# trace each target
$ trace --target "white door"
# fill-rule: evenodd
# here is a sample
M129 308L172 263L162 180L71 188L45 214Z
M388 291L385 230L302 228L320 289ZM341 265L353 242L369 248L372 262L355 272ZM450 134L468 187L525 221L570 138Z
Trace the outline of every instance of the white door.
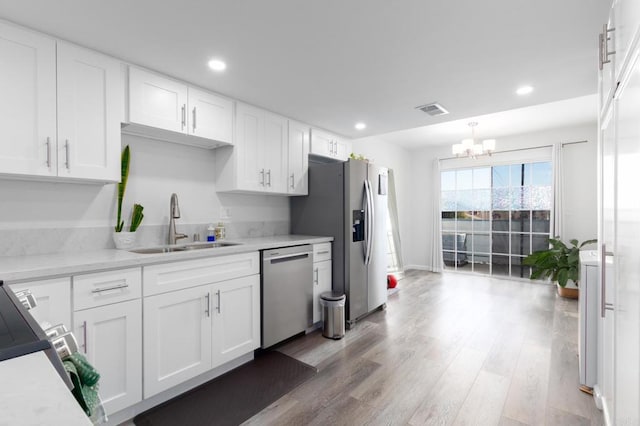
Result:
M29 289L36 299L37 306L29 311L39 324L46 322L53 326L61 324L71 328L71 288L70 277L47 280L36 281L10 285L10 288L15 292Z
M288 152L289 156L288 169L288 180L287 185L289 194L300 195L308 195L308 165L309 143L309 127L301 123L289 120L289 141Z
M252 275L231 280L215 285L212 304L213 314L213 367L218 366L233 359L257 349L260 345L260 275Z
M333 157L334 147L333 139L333 135L317 129L312 129L311 132L310 149L310 153L313 154L326 157Z
M116 182L120 180L121 131L120 122L124 100L124 89L121 73L121 64L112 58L66 43L58 43L58 176L82 178Z
M236 107L236 139L234 147L237 151L238 171L238 189L253 191L264 191L267 177L264 162L264 111L249 105L238 103Z
M640 231L640 197L638 197L637 184L640 179L640 172L638 168L640 161L640 122L637 117L640 110L640 50L636 50L631 57L630 76L626 81L622 81L616 96L616 152L617 156L616 173L617 192L616 197L616 237L614 253L615 257L616 290L615 307L615 424L640 424L640 292L637 287L640 280L640 247L637 242Z
M287 170L288 148L288 120L284 117L279 116L265 112L264 129L264 157L265 161L264 165L266 172L266 178L265 187L267 191L278 193L287 193Z
M134 123L182 133L186 133L188 124L187 101L187 86L183 84L137 68L129 67L129 120Z
M147 398L207 371L211 368L211 286L201 286L144 298L144 397Z
M56 84L55 79L56 71L55 40L4 22L0 22L0 107L0 173L49 176L56 175Z
M600 259L605 251L605 276L601 286L599 300L604 297L607 308L601 314L599 327L598 370L598 386L602 394L602 402L605 419L611 424L615 424L613 417L614 413L614 320L615 312L610 310L609 306L615 306L614 265L615 231L616 162L615 137L615 103L613 103L609 113L604 119L601 124L602 191L601 195L602 205L602 225L600 240Z
M140 299L128 301L75 312L75 322L74 332L81 350L85 353L88 361L94 365L101 375L99 393L104 404L107 415L115 413L142 400L142 304Z
M232 143L233 103L231 100L206 92L192 88L188 88L188 103L190 118L189 133L193 135L222 142Z
M313 308L313 322L315 323L322 320L322 308L320 300L320 296L321 294L332 290L332 261L330 260L320 262L316 262L313 264L314 270L314 284L313 299L314 303Z

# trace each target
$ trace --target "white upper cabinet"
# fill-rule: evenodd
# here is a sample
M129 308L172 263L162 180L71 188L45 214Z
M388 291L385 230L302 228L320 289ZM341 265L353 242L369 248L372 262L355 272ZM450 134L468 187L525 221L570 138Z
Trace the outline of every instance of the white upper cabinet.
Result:
M13 25L0 22L0 129L0 173L20 175L49 176L56 176L56 158L55 154L56 134L56 49L54 39L29 31Z
M309 144L309 138L310 130L309 126L290 120L289 123L289 144L288 149L289 153L288 164L288 193L292 195L308 195L308 166Z
M45 176L107 182L119 181L120 176L120 119L122 110L123 88L119 62L103 55L62 42L58 44L56 65L56 40L9 24L0 22L0 104L0 124L3 128L0 143L0 173L16 176L30 177Z
M250 105L237 103L236 107L235 130L235 141L233 149L225 148L216 152L216 187L218 191L241 192L264 192L280 194L287 194L288 123L287 119Z
M617 0L613 2L613 10L612 15L616 22L607 26L611 31L609 36L613 35L613 39L614 43L610 45L609 51L615 51L615 57L619 58L615 63L615 75L620 78L620 73L624 65L624 58L631 58L630 51L631 47L640 26L640 2L637 0Z
M160 76L156 74L130 67L129 72L129 121L135 123L166 130L177 132L185 132L187 128L187 85Z
M58 132L57 155L58 175L62 177L82 178L113 182L120 181L121 130L120 126L124 97L124 90L121 72L121 64L113 59L95 52L64 43L59 43L57 52L58 56Z
M351 148L350 142L345 139L325 131L313 128L311 131L311 142L310 153L316 156L338 161L345 161L348 159Z
M184 83L164 77L154 73L132 67L129 67L129 101L128 124L123 130L127 133L137 134L162 140L207 148L213 148L232 143L233 115L233 101L217 95L191 87Z

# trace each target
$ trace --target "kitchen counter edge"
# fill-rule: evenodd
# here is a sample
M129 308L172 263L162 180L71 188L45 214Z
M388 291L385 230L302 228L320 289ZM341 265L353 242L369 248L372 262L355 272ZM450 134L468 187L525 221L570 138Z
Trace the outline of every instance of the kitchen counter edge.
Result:
M324 243L333 241L333 237L297 235L281 235L268 237L228 239L223 241L238 244L224 247L205 249L153 254L138 254L126 250L108 249L85 252L78 252L0 257L0 280L10 283L75 275L105 270L144 266L148 265L237 254L297 245Z

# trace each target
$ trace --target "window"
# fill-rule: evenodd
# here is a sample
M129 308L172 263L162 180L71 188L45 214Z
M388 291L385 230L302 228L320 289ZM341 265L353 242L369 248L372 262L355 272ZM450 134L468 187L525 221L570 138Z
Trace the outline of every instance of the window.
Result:
M530 268L522 264L522 260L533 251L547 249L551 230L552 182L552 167L550 162L534 162L441 171L441 205L443 258L447 269L472 271L485 274L529 278Z

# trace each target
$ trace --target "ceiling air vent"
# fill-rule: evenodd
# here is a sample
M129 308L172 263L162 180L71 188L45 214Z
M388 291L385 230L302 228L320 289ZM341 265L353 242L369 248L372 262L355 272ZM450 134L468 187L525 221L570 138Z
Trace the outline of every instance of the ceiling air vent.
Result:
M431 116L437 116L446 114L450 113L446 109L439 104L437 103L429 103L431 104L427 104L416 107L416 109L418 109L430 115Z

